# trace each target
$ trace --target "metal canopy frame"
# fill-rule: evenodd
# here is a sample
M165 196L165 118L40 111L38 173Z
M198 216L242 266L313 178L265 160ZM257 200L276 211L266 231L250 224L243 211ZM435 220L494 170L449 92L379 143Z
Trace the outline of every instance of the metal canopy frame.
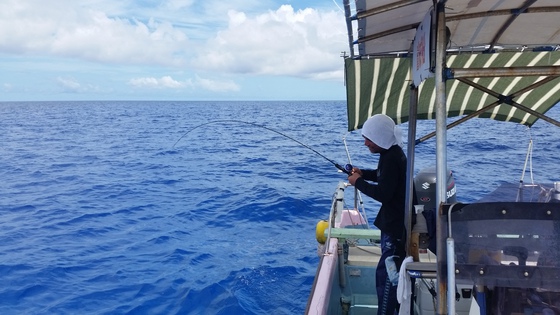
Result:
M497 93L485 87L465 78L457 78L459 81L485 92L490 95L496 97L498 100L484 107L477 111L467 115L451 123L446 126L447 130L457 126L490 110L501 104L507 104L513 106L552 124L556 126L560 127L560 122L554 119L533 110L528 107L513 101L514 98L525 93L526 92L551 81L557 78L559 76L550 76L522 89L508 95ZM434 137L436 133L435 131L414 141L416 145Z

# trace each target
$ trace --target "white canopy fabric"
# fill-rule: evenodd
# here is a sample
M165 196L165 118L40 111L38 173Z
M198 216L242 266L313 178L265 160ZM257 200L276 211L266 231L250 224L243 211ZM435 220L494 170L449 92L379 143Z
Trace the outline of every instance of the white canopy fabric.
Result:
M560 44L560 1L556 0L446 0L445 5L447 18L446 23L450 33L450 41L448 49L465 51L485 49L523 49L524 46L531 47ZM354 19L357 23L357 36L356 41L359 45L359 56L399 52L409 52L418 26L433 5L433 0L402 0L398 1L384 0L356 0Z

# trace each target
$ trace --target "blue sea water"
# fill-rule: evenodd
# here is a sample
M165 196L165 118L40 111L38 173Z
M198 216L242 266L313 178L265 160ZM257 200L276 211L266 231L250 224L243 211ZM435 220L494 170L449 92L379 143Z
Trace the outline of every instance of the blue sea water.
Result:
M0 175L0 314L303 314L319 258L316 253L315 224L327 216L336 182L346 179L326 159L281 134L300 141L332 160L344 164L347 158L341 138L346 136L354 165L375 168L377 158L368 153L358 133L346 134L345 102L28 102L0 103ZM504 182L518 182L522 174L529 138L534 139L533 174L525 174L524 181L551 182L560 180L560 131L546 122L538 122L531 130L516 124L477 119L449 131L449 164L457 181L458 199L465 202L475 201ZM435 164L435 140L431 139L416 148L417 170ZM433 122L421 122L418 127L420 136L433 131ZM366 199L370 219L374 217L378 204ZM559 120L560 111L553 109L551 116Z

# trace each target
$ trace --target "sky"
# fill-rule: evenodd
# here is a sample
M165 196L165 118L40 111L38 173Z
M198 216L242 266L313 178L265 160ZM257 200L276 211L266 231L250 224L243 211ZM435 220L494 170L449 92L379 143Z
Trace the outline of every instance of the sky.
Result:
M348 51L345 21L340 0L100 0L1 0L0 8L0 101L101 100L344 100L345 94L342 51Z

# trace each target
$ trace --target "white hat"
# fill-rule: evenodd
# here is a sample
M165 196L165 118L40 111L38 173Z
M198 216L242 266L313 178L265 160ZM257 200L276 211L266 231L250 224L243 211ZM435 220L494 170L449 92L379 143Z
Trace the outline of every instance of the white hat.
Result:
M383 149L387 149L396 144L402 147L402 132L399 127L396 126L394 122L389 116L382 114L376 114L368 119L363 125L362 130L362 135Z

